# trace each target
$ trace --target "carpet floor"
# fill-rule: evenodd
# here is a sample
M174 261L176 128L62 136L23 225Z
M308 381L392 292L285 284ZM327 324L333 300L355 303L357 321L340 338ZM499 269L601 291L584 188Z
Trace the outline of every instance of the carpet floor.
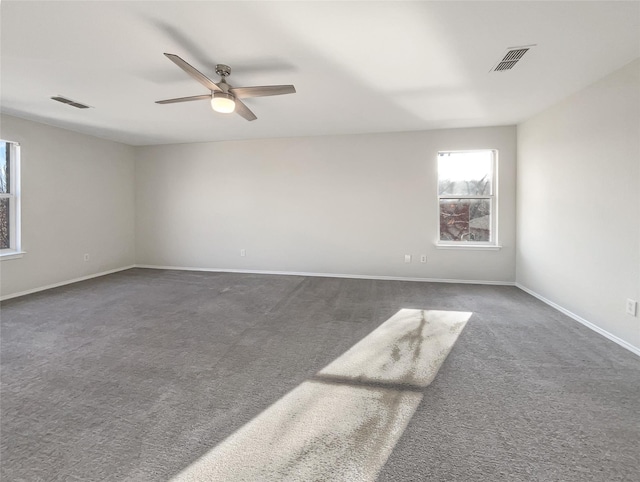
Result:
M6 301L0 310L0 477L1 481L168 481L182 476L210 455L239 440L283 402L300 393L311 403L327 392L321 374L343 377L351 372L338 360L358 361L357 345L375 338L378 329L401 310L425 310L472 313L429 386L410 387L414 402L375 471L362 476L384 481L636 481L640 472L640 359L515 287L133 269ZM351 422L337 404L334 419L321 421L338 432ZM345 405L354 400L344 383L332 381ZM253 457L245 442L238 443L236 461ZM315 457L313 463L333 467L337 461L328 449L326 459ZM339 480L360 480L356 474ZM205 473L200 480L216 480ZM366 436L357 442L367 447Z

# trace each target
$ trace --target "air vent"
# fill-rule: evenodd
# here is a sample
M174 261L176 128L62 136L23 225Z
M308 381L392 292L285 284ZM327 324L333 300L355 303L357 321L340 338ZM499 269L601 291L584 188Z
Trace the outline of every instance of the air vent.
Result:
M77 108L83 109L90 108L90 106L80 103L64 97L60 96L53 96L55 97L51 97L51 99L62 103L70 105Z
M535 47L535 45L527 45L529 46L515 47L509 48L506 52L501 60L497 62L490 72L498 72L502 71L511 70L522 58L531 48Z

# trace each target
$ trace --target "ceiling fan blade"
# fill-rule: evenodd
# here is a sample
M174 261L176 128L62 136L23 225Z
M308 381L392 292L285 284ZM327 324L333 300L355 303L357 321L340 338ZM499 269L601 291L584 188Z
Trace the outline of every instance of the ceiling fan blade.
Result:
M263 86L245 87L231 88L230 91L238 98L245 98L267 96L279 95L296 93L295 87L292 85L275 85L271 86Z
M247 120L250 121L256 120L257 118L253 112L243 103L239 99L235 98L235 112Z
M208 94L210 95L204 94L206 95L201 95L186 97L176 98L158 101L155 102L158 104L168 104L175 103L192 101L201 100L206 100L204 99L210 100L212 95Z
M172 61L187 73L193 78L199 82L208 89L212 91L222 91L214 82L192 66L188 63L178 56L174 54L164 53L164 55Z

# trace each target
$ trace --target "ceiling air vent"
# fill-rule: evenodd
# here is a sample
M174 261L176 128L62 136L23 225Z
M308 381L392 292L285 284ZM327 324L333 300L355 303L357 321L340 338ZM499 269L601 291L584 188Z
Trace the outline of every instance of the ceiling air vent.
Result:
M51 99L62 103L70 105L77 108L83 109L90 108L90 106L80 103L64 97L60 96L53 96L55 97L51 97Z
M496 63L490 72L498 72L502 71L511 70L522 58L531 48L535 47L535 45L527 45L529 46L514 47L507 49L502 59Z

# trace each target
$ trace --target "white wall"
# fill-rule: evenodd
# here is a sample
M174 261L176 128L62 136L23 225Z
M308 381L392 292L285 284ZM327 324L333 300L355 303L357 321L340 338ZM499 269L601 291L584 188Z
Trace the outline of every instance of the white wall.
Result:
M22 197L22 249L27 252L22 259L0 260L0 295L6 296L134 264L134 151L132 147L5 115L0 118L0 138L21 143ZM90 254L90 262L85 262L83 258L84 253Z
M220 142L142 147L136 148L136 244L138 264L216 269L236 269L511 282L515 280L515 127L498 127L417 132ZM500 159L499 200L500 243L505 247L499 251L467 251L437 250L434 245L437 236L436 155L438 150L482 149L498 148ZM403 254L412 254L415 258L410 265L403 262ZM428 255L428 264L419 263L419 254ZM247 257L239 257L240 249L246 249Z
M518 126L518 234L517 279L518 283L632 345L640 348L640 319L625 314L626 298L640 299L640 59L632 63Z

